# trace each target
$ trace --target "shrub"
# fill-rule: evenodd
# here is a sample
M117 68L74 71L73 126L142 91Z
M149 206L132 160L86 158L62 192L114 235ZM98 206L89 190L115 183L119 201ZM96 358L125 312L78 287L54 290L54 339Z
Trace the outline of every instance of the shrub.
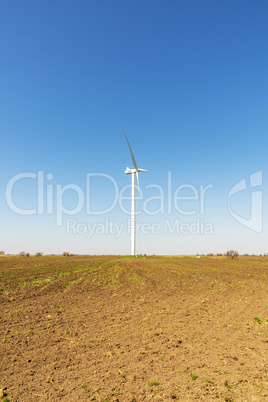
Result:
M233 250L229 250L228 252L227 250L226 256L231 259L237 259L239 255L239 253L237 251Z

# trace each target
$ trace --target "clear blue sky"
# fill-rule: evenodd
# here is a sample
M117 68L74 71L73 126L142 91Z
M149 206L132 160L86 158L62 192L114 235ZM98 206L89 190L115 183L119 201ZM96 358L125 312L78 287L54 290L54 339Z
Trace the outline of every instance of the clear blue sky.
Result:
M142 193L141 212L137 218L141 231L137 237L137 253L171 254L221 252L234 248L243 253L268 253L267 203L268 85L268 3L264 0L255 2L246 0L202 1L91 1L81 0L11 1L3 0L0 7L1 86L0 91L1 114L0 205L0 249L10 253L23 251L53 253L69 252L96 254L126 254L130 252L130 238L126 226L129 215L124 212L117 197L114 208L110 208L115 199L114 183L100 174L111 175L120 193L131 180L124 172L126 166L132 167L131 155L119 124L126 130L138 165L151 171L139 175ZM65 209L79 209L78 213L63 214L61 223L56 209L60 191L69 184L80 188L86 201L90 203L89 210L78 205L79 197L74 190L65 191L62 202ZM11 200L21 210L40 209L30 215L16 213L8 200L7 188L12 189ZM228 194L234 185L244 179L248 188L232 194L228 208ZM37 171L44 175L44 193L37 198ZM204 198L205 209L201 210L200 186L209 186ZM250 175L260 171L258 178L256 187L250 190ZM46 196L51 191L54 211L48 210ZM178 200L173 197L189 195L198 199ZM93 173L99 174L90 180L89 195L86 177ZM202 223L212 228L210 233L202 233ZM117 236L111 227L122 228L122 233ZM12 178L19 173L22 177L11 185ZM124 200L123 205L130 210L130 201ZM168 187L168 174L173 184ZM93 209L101 214L92 215ZM27 178L25 173L34 175Z

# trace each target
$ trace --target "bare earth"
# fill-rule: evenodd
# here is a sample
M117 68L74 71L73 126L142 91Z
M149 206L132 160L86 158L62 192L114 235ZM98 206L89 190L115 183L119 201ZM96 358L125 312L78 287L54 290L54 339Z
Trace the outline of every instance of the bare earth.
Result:
M145 401L149 400L162 401L176 400L183 401L267 401L268 395L268 260L264 258L242 258L238 260L180 257L108 257L72 256L14 257L0 257L0 392L5 401Z

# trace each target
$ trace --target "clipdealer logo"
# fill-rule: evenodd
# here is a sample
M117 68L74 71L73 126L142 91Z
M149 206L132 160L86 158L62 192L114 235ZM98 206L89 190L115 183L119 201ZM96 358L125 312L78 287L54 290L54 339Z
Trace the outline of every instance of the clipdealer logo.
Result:
M14 175L7 183L5 197L8 208L13 212L19 215L29 216L34 215L55 215L56 227L62 227L65 222L65 218L77 216L81 211L92 217L105 217L117 207L126 215L131 215L129 194L130 184L120 188L116 180L110 175L103 173L86 173L85 189L76 184L63 185L54 183L54 174L40 171L37 172L25 172ZM161 229L165 233L173 234L177 233L184 234L192 233L201 234L213 234L213 225L203 219L208 196L212 193L208 190L213 189L213 184L194 186L190 184L183 184L175 188L172 182L172 175L170 170L167 174L167 183L163 187L157 184L150 184L139 190L139 197L142 202L142 209L136 212L137 216L142 213L148 216L168 216L172 218L162 224L163 228L159 227L159 222L149 223L137 223L137 231L146 234L154 234ZM249 176L248 183L245 177L235 184L229 191L227 197L227 206L230 216L243 226L258 233L262 232L263 224L263 195L262 186L263 182L262 169ZM79 234L86 232L90 237L95 233L116 233L116 236L123 231L121 224L113 222L103 224L95 219L95 223L82 223L75 220L67 220L68 231ZM238 194L244 196L250 210L250 218L246 217L232 207L232 202ZM25 179L31 182L31 205L22 206L23 193L18 194L19 184L25 184ZM98 191L107 187L109 185L109 204L104 207L99 207L95 202L98 198ZM71 208L66 205L66 193L75 195L75 205ZM197 217L196 221L184 222L176 217ZM246 199L250 192L250 200ZM119 225L115 230L115 225Z
M53 183L54 175L50 173L45 174L42 170L36 173L26 172L17 174L8 181L5 195L8 208L16 214L28 216L35 215L54 215L56 219L56 226L61 227L65 221L65 218L76 216L82 212L91 217L106 216L116 208L127 215L131 215L130 204L130 191L131 185L126 185L121 188L113 177L104 173L86 173L85 189L76 184L61 185ZM143 190L138 188L142 208L135 212L137 216L142 213L149 217L156 216L175 216L165 223L165 229L172 233L177 232L184 233L189 230L189 225L193 225L193 232L197 232L196 223L201 227L199 231L204 232L205 219L200 219L190 222L184 222L174 218L182 217L203 217L205 213L205 206L209 191L213 188L213 184L195 186L188 184L182 184L175 188L172 182L172 175L170 170L167 174L167 180L164 187L157 184L146 185ZM31 199L23 206L22 197L27 198L24 193L18 195L18 190L26 183L31 186ZM88 232L92 233L92 226L79 222L77 226L77 233L82 234L88 227ZM140 230L147 233L148 225L151 225L151 231L159 230L157 221L151 224L147 222L142 225ZM70 204L66 203L66 193L70 194L74 204L70 209ZM74 230L74 220L69 220L68 228ZM103 194L104 188L107 195L105 199L99 194ZM109 227L114 228L111 220ZM137 231L141 224L137 223ZM99 224L99 233L102 230ZM103 207L103 199L106 203Z
M247 182L245 178L244 178L234 185L230 190L228 194L227 205L228 203L228 210L230 214L237 222L246 227L258 233L262 232L263 226L263 192L261 188L263 183L262 170L259 170L249 176L249 186L247 186ZM232 209L231 204L231 199L242 192L242 194L246 194L246 190L250 190L250 202L249 200L250 217L246 218L240 215Z

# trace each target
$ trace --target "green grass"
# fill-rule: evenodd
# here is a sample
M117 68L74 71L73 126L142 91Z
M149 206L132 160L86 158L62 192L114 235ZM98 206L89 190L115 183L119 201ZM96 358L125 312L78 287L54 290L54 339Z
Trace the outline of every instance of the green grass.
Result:
M158 386L159 384L160 383L156 380L151 380L153 381L149 381L148 384L150 386Z
M118 369L118 373L122 376L121 377L125 379L125 375L122 371Z
M261 324L262 320L260 318L256 317L254 317L253 320L259 324Z
M213 384L213 381L212 381L208 378L204 379L203 381L208 383Z

